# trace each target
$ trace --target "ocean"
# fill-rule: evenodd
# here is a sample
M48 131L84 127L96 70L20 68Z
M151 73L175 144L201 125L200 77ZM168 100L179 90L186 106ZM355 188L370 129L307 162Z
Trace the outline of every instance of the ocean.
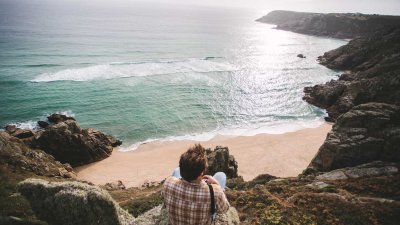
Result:
M324 111L308 104L302 100L303 88L335 79L339 73L319 65L316 58L324 52L346 44L345 40L311 36L276 30L273 25L259 23L254 21L267 12L244 9L195 5L139 3L105 5L86 2L78 5L65 2L17 1L0 2L0 126L15 124L23 128L35 128L37 120L44 120L50 113L59 112L74 116L83 128L92 127L123 140L122 150L133 150L138 144L154 140L206 140L218 135L254 135L260 133L282 133L310 127L316 127L323 123ZM303 59L296 57L301 53L307 57Z

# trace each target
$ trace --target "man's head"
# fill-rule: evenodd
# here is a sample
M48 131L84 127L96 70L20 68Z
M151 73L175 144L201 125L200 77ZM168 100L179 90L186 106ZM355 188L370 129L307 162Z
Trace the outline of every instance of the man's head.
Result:
M195 180L206 170L207 166L207 158L205 149L199 144L196 144L196 145L190 148L184 153L181 155L179 163L180 171L181 175L183 179L190 182L191 181Z

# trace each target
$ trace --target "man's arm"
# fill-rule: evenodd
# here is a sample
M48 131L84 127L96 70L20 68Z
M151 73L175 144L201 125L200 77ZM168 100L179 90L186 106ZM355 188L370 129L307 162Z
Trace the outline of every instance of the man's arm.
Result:
M215 190L215 195L216 207L217 213L223 213L227 212L230 206L230 205L227 199L225 194L222 189L221 189L219 185L216 188L216 185L212 185L214 186L216 191Z

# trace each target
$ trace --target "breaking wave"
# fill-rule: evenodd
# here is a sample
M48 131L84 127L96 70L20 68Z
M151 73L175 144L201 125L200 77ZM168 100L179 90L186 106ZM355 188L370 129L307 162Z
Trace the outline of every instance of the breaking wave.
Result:
M47 73L41 74L33 79L32 82L36 82L69 81L87 81L99 79L109 79L133 77L157 75L168 74L181 73L198 72L202 73L209 72L233 71L237 69L231 64L227 63L214 62L208 59L190 59L183 61L151 62L135 63L126 63L122 62L91 66L82 68L68 69L63 70L53 73Z

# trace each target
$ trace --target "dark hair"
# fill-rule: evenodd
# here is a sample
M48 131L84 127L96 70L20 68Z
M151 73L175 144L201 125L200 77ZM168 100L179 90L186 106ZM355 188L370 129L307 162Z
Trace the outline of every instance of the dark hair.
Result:
M187 181L192 181L198 178L202 172L206 170L207 164L207 158L205 149L199 144L195 144L194 146L189 148L186 152L181 155L179 163L180 171L182 178Z

